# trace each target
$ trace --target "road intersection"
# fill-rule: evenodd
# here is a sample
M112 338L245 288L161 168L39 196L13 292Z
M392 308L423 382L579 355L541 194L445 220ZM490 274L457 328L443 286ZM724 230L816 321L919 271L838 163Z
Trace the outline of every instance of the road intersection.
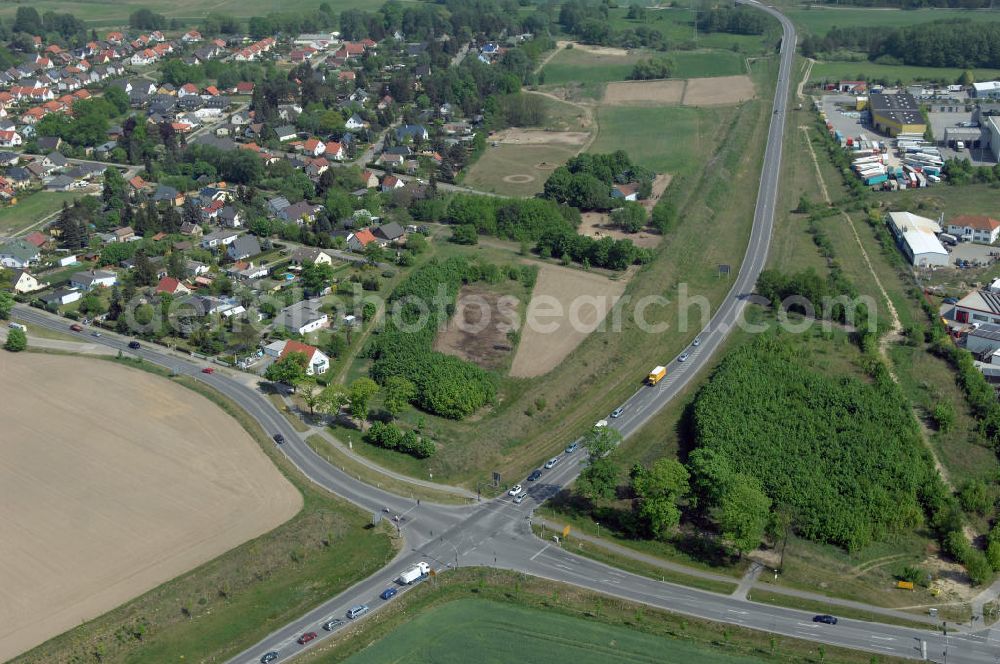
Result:
M516 505L507 497L466 505L420 504L364 483L332 465L311 449L280 412L256 389L222 371L204 375L198 363L154 346L128 349L129 338L110 333L89 340L205 382L238 404L270 434L282 433L285 442L279 449L311 481L380 517L400 516L399 527L407 545L388 566L272 633L228 661L241 664L259 661L263 653L276 650L283 662L332 636L320 626L331 618L344 618L349 607L364 603L375 609L384 602L377 597L405 569L420 561L428 561L438 572L459 566L481 566L508 569L592 590L611 596L701 618L816 642L902 657L973 664L996 664L1000 653L1000 634L992 637L992 631L946 635L933 631L844 619L837 626L813 623L811 613L756 603L741 598L660 582L610 567L534 537L530 525L532 508L575 480L584 462L584 450L562 456L561 462L530 486L528 499ZM781 160L782 144L795 42L794 26L780 12L752 0L738 0L770 14L781 22L783 33L778 81L748 250L730 293L700 335L701 344L691 348L684 363L672 361L667 376L656 387L642 387L626 403L623 415L614 422L625 438L637 431L685 387L702 370L740 320L758 275L766 262L773 222ZM31 324L65 332L66 321L43 312L18 306L13 317ZM295 642L301 633L315 631L320 636L305 647Z

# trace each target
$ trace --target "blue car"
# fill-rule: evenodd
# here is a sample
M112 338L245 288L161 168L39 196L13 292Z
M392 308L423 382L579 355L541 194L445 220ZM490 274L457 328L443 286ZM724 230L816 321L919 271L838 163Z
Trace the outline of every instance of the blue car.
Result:
M380 596L382 600L388 600L397 595L397 589L390 587L383 591Z

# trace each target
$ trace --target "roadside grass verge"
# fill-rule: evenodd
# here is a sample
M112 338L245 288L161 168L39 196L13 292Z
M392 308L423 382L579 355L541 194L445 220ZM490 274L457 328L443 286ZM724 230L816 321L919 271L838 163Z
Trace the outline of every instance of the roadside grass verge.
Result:
M244 648L385 564L396 554L386 528L371 529L369 515L311 484L278 452L269 437L249 415L224 396L199 381L186 377L171 377L169 372L148 362L125 359L104 359L166 377L209 398L238 421L303 496L303 508L295 517L265 535L245 543L211 561L160 586L17 657L13 662L46 664L90 661L113 662L164 662L188 659L221 660Z
M500 602L524 610L542 610L548 615L566 616L580 621L577 629L556 632L551 638L564 637L570 633L587 632L588 626L609 625L663 638L663 647L655 651L657 657L665 657L671 643L682 642L686 645L708 649L687 661L713 662L722 657L752 657L769 662L814 662L823 660L847 664L900 664L906 660L817 644L735 626L692 618L522 574L485 568L466 568L442 574L433 581L420 584L368 619L350 626L335 638L324 641L300 659L308 663L344 661L388 636L423 613L459 600ZM455 639L438 640L446 648L461 648L463 641ZM561 659L537 661L568 661Z
M861 610L857 609L800 598L755 588L751 592L748 599L754 602L797 609L816 613L833 615L839 618L843 618L897 625L910 628L934 630L933 626L929 624Z
M304 422L293 412L289 408L286 403L280 395L271 393L273 394L267 394L267 398L297 432L302 433L309 431L309 426Z
M373 470L343 452L318 435L314 434L306 438L306 442L314 451L332 465L338 467L366 483L391 492L400 496L408 496L412 499L419 498L426 501L445 504L468 504L471 500L449 492L435 491L425 487L398 480Z
M565 539L561 538L561 533L555 532L543 526L532 524L532 530L539 538L547 543L552 541L552 535L559 535L562 547L574 553L631 573L657 580L695 588L725 595L731 594L737 587L737 583L704 578L661 567L622 555L593 543L574 538L572 533ZM617 539L615 544L622 544Z

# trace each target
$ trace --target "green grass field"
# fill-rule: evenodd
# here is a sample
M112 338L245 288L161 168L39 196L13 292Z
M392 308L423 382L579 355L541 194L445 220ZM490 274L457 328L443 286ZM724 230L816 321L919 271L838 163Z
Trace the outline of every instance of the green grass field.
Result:
M37 192L18 198L18 203L0 208L0 236L19 234L24 229L28 227L60 209L64 201L71 202L82 195L72 192Z
M467 186L508 196L531 196L542 191L544 183L553 169L577 154L579 148L557 145L528 145L502 144L495 147L489 146L486 150L469 170L463 182Z
M193 25L207 14L214 13L242 17L261 16L278 11L303 11L317 8L325 0L289 0L278 5L271 0L179 0L166 4L140 0L41 0L30 5L41 14L50 11L70 13L84 21L91 27L117 26L126 24L131 13L142 8L148 8L172 19L177 18ZM337 13L346 9L373 9L382 4L361 0L327 0ZM5 2L0 7L0 17L13 18L19 3ZM415 0L400 0L405 3Z
M634 64L645 55L639 52L622 55L596 53L579 48L562 49L543 68L545 85L561 85L571 83L602 83L628 79Z
M686 7L674 6L647 11L644 20L626 18L629 7L624 2L617 8L609 9L609 24L616 31L635 29L641 26L657 30L665 36L668 44L673 45L695 46L703 48L716 48L751 53L761 52L767 48L768 39L764 36L695 32L694 25L696 14L695 10ZM777 30L777 21L772 21L773 28Z
M733 107L711 108L677 107L601 107L598 111L598 136L588 151L595 153L604 153L623 148L637 162L656 171L682 175L695 173L700 170L706 158L706 151L714 144L712 139L733 115Z
M626 54L597 53L578 48L564 49L554 56L544 68L544 84L549 85L561 85L577 83L586 85L628 80L635 62L647 57L658 57L654 52L632 51ZM725 50L698 50L694 51L673 51L669 55L676 65L671 78L684 78L726 76L746 73L743 55Z
M683 664L694 661L700 664L754 664L765 660L713 651L708 647L638 632L622 626L604 624L560 614L489 601L457 600L420 614L387 637L348 659L348 664L383 664L387 662L405 662L409 664L464 664L468 662L510 662L515 661L578 664L636 663Z
M702 50L698 51L680 51L671 53L670 58L674 61L675 67L672 78L691 78L724 76L746 74L747 72L743 55L729 51L713 50Z
M783 9L785 14L804 30L817 34L825 34L833 27L886 27L903 26L942 20L966 19L978 22L987 21L1000 21L1000 11L948 9L932 9L910 10L862 8L856 7L806 9L801 7Z
M813 66L810 77L811 82L835 81L843 79L885 80L891 83L898 80L905 84L915 81L938 81L954 83L965 70L958 68L941 68L877 64L865 61L858 62L850 61L817 61ZM973 72L976 81L1000 79L1000 70L977 69Z

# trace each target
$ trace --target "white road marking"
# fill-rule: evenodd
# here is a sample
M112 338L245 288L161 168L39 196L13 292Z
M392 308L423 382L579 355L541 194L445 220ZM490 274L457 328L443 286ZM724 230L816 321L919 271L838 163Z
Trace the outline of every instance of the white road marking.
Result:
M748 615L747 611L736 610L732 609L730 609L726 610L730 613L733 613L741 615Z
M871 638L876 640L889 641L894 641L895 639L894 637L890 637L878 636L873 635Z
M534 561L536 557L545 551L551 545L547 544L546 545L533 555L529 560Z

